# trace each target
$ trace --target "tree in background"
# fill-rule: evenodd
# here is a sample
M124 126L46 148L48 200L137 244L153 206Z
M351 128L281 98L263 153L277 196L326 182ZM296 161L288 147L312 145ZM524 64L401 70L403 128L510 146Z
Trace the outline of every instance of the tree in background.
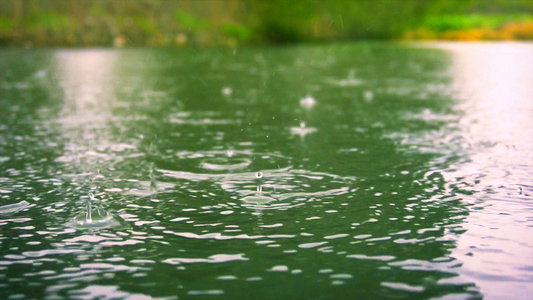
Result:
M443 38L455 32L460 35L470 30L484 30L486 38L504 37L494 33L507 25L514 25L509 27L527 38L529 27L533 19L533 1L527 0L330 0L118 0L1 0L0 5L0 44L12 45L107 46L137 45L160 46L184 45L209 46L225 45L230 46L254 43L284 43L371 39L395 39L404 37ZM521 36L508 33L509 38Z

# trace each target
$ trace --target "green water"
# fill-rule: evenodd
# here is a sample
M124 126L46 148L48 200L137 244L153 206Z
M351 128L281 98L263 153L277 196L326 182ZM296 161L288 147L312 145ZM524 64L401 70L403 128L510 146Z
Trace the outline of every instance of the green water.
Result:
M522 299L533 296L533 216L532 212L533 136L533 44L389 44L384 43L220 50L157 50L149 49L29 50L3 49L0 53L0 299L58 298L285 299Z

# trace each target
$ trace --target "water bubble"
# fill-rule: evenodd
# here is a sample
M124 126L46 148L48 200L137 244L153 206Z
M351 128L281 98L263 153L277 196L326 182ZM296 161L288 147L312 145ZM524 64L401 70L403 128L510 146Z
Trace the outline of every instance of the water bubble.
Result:
M261 179L263 177L263 173L259 171L255 174L255 175L257 179Z

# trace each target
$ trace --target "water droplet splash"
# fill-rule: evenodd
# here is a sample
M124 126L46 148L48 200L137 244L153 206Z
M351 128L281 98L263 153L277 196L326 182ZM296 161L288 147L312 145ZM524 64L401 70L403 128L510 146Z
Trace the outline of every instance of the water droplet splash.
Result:
M86 228L104 228L113 227L119 225L118 217L115 216L99 205L93 193L89 193L89 200L87 201L85 209L79 213L66 224L68 226L81 229Z
M300 99L300 105L305 108L308 109L310 109L316 105L316 101L313 97L309 96Z
M291 127L290 129L292 134L294 135L298 135L301 137L303 137L307 135L308 134L313 133L317 131L317 129L312 127L307 127L306 123L305 121L301 121L299 127Z
M250 205L256 208L262 208L267 204L271 202L277 200L273 198L267 193L263 193L262 186L262 185L258 182L256 189L256 193L245 197L242 200L248 204L246 205ZM263 178L263 173L259 171L255 174L256 179L260 179Z

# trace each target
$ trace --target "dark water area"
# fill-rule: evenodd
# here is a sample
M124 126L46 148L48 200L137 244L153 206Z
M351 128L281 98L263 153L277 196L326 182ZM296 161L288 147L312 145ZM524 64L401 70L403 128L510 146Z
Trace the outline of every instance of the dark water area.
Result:
M363 43L359 44L218 50L91 49L83 50L0 50L0 299L66 298L133 299L524 299L533 298L533 43L467 44L419 44Z

